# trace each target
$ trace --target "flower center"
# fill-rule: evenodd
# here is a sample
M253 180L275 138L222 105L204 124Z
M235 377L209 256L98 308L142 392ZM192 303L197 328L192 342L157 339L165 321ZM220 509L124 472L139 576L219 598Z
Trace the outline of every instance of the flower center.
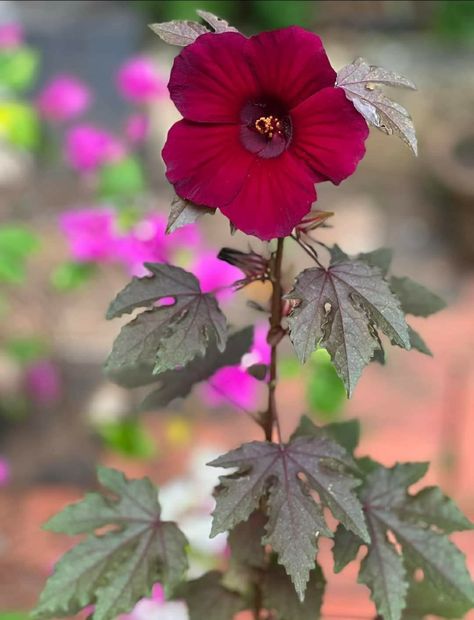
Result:
M278 157L288 148L291 142L293 130L290 115L283 105L273 99L264 99L259 101L248 101L242 108L240 116L241 126L240 137L242 143L245 148L259 157L264 159Z
M272 139L274 134L282 135L282 124L280 120L277 116L269 115L271 116L262 116L256 120L254 125L256 130L262 135L268 138L268 139Z

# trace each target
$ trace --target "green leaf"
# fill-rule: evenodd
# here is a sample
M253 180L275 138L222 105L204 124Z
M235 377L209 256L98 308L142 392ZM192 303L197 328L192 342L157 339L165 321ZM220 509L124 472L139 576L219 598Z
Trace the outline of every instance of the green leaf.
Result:
M334 536L334 544L332 550L334 561L334 572L339 573L349 563L355 559L360 548L363 542L360 538L340 524L339 523Z
M197 22L184 20L185 21L174 21L152 24L149 25L150 29L156 34L166 43L179 46L186 46L192 43L202 34L210 32L205 26Z
M30 48L22 46L16 49L8 50L2 50L0 53L0 84L3 89L11 90L17 92L22 92L31 86L36 76L39 62L39 57L37 52Z
M138 419L134 418L126 418L126 419L115 421L111 421L101 424L97 429L105 444L108 448L127 457L143 459L151 458L155 453L155 446L153 441Z
M116 470L100 467L98 471L99 482L113 494L89 493L81 502L69 506L46 523L45 529L72 535L89 532L88 537L63 556L56 566L53 575L49 578L34 614L34 618L41 619L61 617L75 614L88 605L95 604L94 620L111 620L121 613L129 612L140 599L150 595L152 587L158 580L171 590L180 582L187 565L185 550L188 541L174 523L162 521L160 517L161 510L157 498L157 490L148 478L129 480ZM98 536L92 532L109 525L117 526Z
M147 263L146 266L153 275L141 278L135 278L120 292L112 303L107 314L108 319L115 318L139 308L152 307L124 326L114 343L112 351L106 363L106 369L112 371L121 367L154 363L154 374L184 366L196 357L204 355L210 340L214 340L220 353L224 350L227 337L226 321L213 295L201 292L199 281L191 274L180 268L165 264ZM173 303L169 305L154 305L159 299L173 298Z
M65 292L74 290L86 284L97 272L97 265L93 263L72 262L66 262L58 266L53 272L51 276L51 281L53 285L57 290Z
M466 605L465 601L458 599L453 599L448 597L424 579L420 582L414 581L411 582L408 594L406 607L402 616L403 620L423 620L427 615L448 618L464 618L466 613L471 609L471 605Z
M140 162L135 156L128 156L118 161L104 165L99 171L98 176L98 188L99 196L106 200L122 199L129 200L144 191L145 185L145 180L143 170Z
M130 388L144 386L155 383L159 386L147 396L141 406L141 410L149 410L158 409L165 406L176 398L183 398L187 396L195 384L209 378L220 368L239 364L243 355L249 351L253 340L253 328L248 327L233 334L228 339L225 350L221 353L217 348L214 342L211 342L203 358L197 358L187 364L183 369L167 371L158 375L153 375L153 363L134 366L125 366L121 368L107 371L109 379L124 387Z
M294 438L304 436L318 437L321 433L325 434L330 438L342 446L349 454L353 454L359 442L360 434L360 424L358 420L354 419L327 424L322 427L318 427L312 422L310 418L306 416L302 416L298 426L291 437Z
M20 226L5 226L0 229L0 282L5 282L11 284L18 284L23 282L26 276L26 260L39 246L39 241L37 237L27 229Z
M7 341L5 347L7 353L22 365L26 365L43 357L48 353L48 348L44 341L35 337L26 337L22 338L14 338Z
M362 262L350 260L333 264L327 269L317 267L305 270L297 276L294 288L286 297L295 304L289 318L290 337L300 360L304 363L318 346L328 350L334 365L350 396L365 366L370 362L375 351L381 347L377 329L381 330L396 344L406 349L410 348L408 329L398 300L391 292L379 269Z
M432 353L419 333L417 332L409 326L408 326L411 348L416 350L428 356L432 356Z
M271 546L294 583L298 595L302 601L311 569L315 567L316 544L318 535L332 536L324 517L322 507L327 506L336 518L364 539L369 539L360 504L353 491L359 482L348 472L354 470L354 462L342 447L321 432L317 437L295 437L287 444L282 445L265 442L250 442L211 462L211 466L238 469L234 474L220 477L220 484L215 491L216 507L213 516L212 537L227 530L231 530L239 523L246 520L259 505L262 498L267 497L266 509L268 518L264 543ZM309 490L317 491L320 501L316 503Z
M426 317L439 311L446 307L446 303L437 295L433 293L423 286L407 277L398 277L392 276L390 280L390 287L393 293L397 296L401 303L402 310L407 314L418 316Z
M274 564L265 571L262 589L264 609L274 611L276 620L306 620L320 617L326 581L319 564L310 573L306 595L303 603L298 597L290 580L282 568Z
M423 463L398 464L392 468L377 467L368 474L361 492L361 496L371 536L368 552L361 565L359 580L370 588L379 613L388 620L399 620L406 605L408 588L418 588L410 582L416 571L421 569L426 588L438 592L443 601L453 601L467 611L474 603L474 588L466 568L463 555L449 540L446 534L459 529L467 529L471 527L452 502L437 489L431 487L413 495L408 494L408 487L420 479L426 471L427 465ZM394 537L400 547L400 552L390 538Z
M387 85L393 87L402 87L415 90L415 85L409 80L400 74L375 66L371 66L362 58L358 58L353 63L342 68L337 74L336 85L344 90L346 96L362 116L372 125L389 135L395 134L410 147L414 154L417 155L417 142L414 125L410 116L405 108L390 99L383 93L381 85Z
M382 247L377 249L370 252L365 253L361 253L357 255L356 259L364 262L368 264L373 267L378 267L381 271L384 277L386 276L390 268L391 263L393 258L393 251L389 248Z
M342 409L346 401L346 393L344 385L337 373L331 361L329 353L324 349L319 349L311 355L310 375L306 386L308 406L320 419L327 420L334 419Z
M30 105L26 103L17 101L4 101L0 103L0 139L3 139L10 144L20 149L29 150L35 150L39 144L40 136L40 123L35 109Z
M199 218L206 214L214 215L215 209L197 205L189 201L183 199L178 196L175 196L172 202L167 224L166 233L170 234L186 225L195 223Z
M178 596L184 599L188 606L189 614L189 620L233 620L235 614L244 609L246 606L244 601L240 595L226 588L222 584L222 574L217 571L212 571L195 580L189 582L179 589Z

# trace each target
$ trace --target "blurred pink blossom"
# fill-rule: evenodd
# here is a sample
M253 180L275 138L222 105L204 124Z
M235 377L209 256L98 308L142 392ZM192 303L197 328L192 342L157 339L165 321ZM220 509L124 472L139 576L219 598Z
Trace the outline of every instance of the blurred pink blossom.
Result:
M43 117L50 121L57 122L70 120L84 112L88 107L92 98L90 89L82 81L71 75L58 75L48 82L39 95L37 102L38 109Z
M188 620L188 612L185 604L179 601L165 602L163 589L160 584L156 584L153 588L151 598L144 598L138 602L130 613L119 616L118 620L158 620Z
M20 46L23 42L24 38L24 34L23 27L18 23L8 23L0 25L0 49L9 49L14 48Z
M73 168L81 172L89 172L108 162L115 161L123 157L126 152L124 146L116 137L104 130L88 124L82 124L74 127L69 130L66 136L65 149L65 155L68 162Z
M8 462L5 458L1 457L0 458L0 487L4 486L9 482L10 478L10 467Z
M39 405L51 405L59 399L61 391L61 382L57 367L49 360L44 359L31 363L26 370L25 377L25 381L26 389L33 401Z
M232 284L243 278L243 273L237 268L217 258L216 254L212 252L206 251L199 254L196 259L191 270L200 281L202 292L215 292L218 299L224 300L233 294Z
M183 227L170 235L166 235L167 217L161 214L154 214L144 218L127 234L116 239L116 255L118 260L124 263L131 275L142 276L146 274L145 262L169 262L175 252L182 248L191 249L197 246L200 240L199 232L196 226L191 225Z
M112 209L100 208L82 208L64 212L60 217L59 223L60 229L66 237L73 259L80 261L102 262L111 259L114 255L115 249L114 226L115 213Z
M145 114L131 114L126 121L124 131L126 137L132 145L138 145L144 142L147 138L149 131L149 120Z
M128 59L121 67L117 75L117 86L120 93L125 99L138 103L147 102L156 98L162 97L167 94L166 82L157 71L151 59L143 56Z
M209 407L230 406L237 409L250 410L256 407L260 393L260 382L247 373L246 369L255 364L270 364L270 348L266 340L268 327L264 325L255 327L253 345L250 351L242 359L240 366L224 367L217 371L208 382L200 386L200 396Z

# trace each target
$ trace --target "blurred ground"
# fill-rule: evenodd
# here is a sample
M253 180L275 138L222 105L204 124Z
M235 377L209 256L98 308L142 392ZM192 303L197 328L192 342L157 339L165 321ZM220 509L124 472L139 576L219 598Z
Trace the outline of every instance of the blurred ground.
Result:
M384 244L395 248L394 272L416 278L449 300L449 309L427 320L412 321L434 353L434 358L392 350L386 366L368 368L343 416L362 420L362 439L359 451L390 465L398 460L432 460L428 483L439 483L474 518L474 361L474 185L470 152L469 182L458 168L465 163L455 156L457 145L472 136L472 111L474 107L474 49L469 42L446 40L418 27L416 11L423 13L421 2L321 2L320 29L333 65L338 68L358 56L406 74L419 85L419 94L399 93L399 100L411 110L420 139L420 157L415 160L401 142L372 131L367 154L356 175L339 187L318 186L320 208L334 211L333 228L321 233L323 241L336 241L348 252L368 251ZM29 287L14 293L9 321L0 331L24 334L39 332L49 338L63 377L63 397L58 407L34 410L27 419L15 424L0 422L0 451L12 465L12 484L0 491L0 610L28 609L33 603L54 561L70 542L40 531L40 525L53 513L93 484L96 461L123 468L129 475L148 475L160 484L185 473L187 460L197 446L219 453L259 434L243 414L224 409L208 415L197 398L146 418L146 426L158 448L158 455L145 461L127 459L104 449L86 418L94 396L112 407L131 406L126 394L105 387L99 370L118 328L102 319L108 302L125 281L123 273L105 268L85 290L62 296L50 289L49 274L53 265L68 254L56 227L56 215L72 203L88 200L88 189L77 185L68 172L42 161L28 174L21 186L0 193L0 221L27 221L48 241L29 268ZM123 111L102 79L122 59L145 43L165 68L170 64L170 50L141 35L148 16L117 3L100 3L90 12L91 3L71 2L71 9L55 12L60 3L18 3L17 8L45 57L44 73L69 68L89 77L98 89L97 121L112 116L119 122ZM327 617L369 617L373 610L364 587L355 585L354 564L337 576L330 574L329 544L324 544L321 552L330 584L325 609ZM158 152L175 113L170 104L160 104L154 112L154 127L147 160L157 189L156 206L165 211L171 194L165 186ZM306 407L304 380L297 376L283 380L278 392L284 433L289 434ZM222 217L203 222L206 236L215 245L246 245L240 235L231 238ZM169 420L178 415L191 425L186 437L173 438ZM288 247L289 276L307 263L297 249ZM470 569L474 572L474 540L464 533L455 539L468 554ZM384 21L384 6L400 4L397 21ZM234 310L234 320L249 323L255 315ZM103 36L105 15L110 29Z

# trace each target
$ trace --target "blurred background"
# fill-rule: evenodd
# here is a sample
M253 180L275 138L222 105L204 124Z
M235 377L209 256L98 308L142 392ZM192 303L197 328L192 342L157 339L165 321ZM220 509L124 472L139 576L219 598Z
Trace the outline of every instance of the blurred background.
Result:
M448 309L427 320L412 320L435 356L389 349L387 366L368 367L350 403L325 353L319 351L303 369L283 347L279 394L285 435L290 433L301 413L308 413L318 424L358 416L363 426L359 455L368 454L390 466L397 460L431 460L429 483L441 484L472 518L474 514L474 159L474 1L277 1L89 1L47 2L0 1L0 620L21 620L33 604L54 563L71 542L39 530L41 522L95 484L95 465L100 462L137 476L148 475L159 484L166 517L178 520L191 541L194 573L213 565L225 551L226 539L207 540L215 474L203 464L242 440L260 437L246 412L258 409L263 387L245 372L245 366L266 359L265 321L247 306L250 299L264 304L270 291L259 284L233 296L225 295L220 301L236 326L260 321L250 357L239 366L216 374L208 385L198 387L186 402L175 402L168 410L135 416L136 396L107 382L101 369L121 325L104 321L107 305L132 274L142 275L144 260L173 261L195 272L207 290L232 283L240 273L215 258L220 246L249 247L242 235L231 237L226 220L217 214L166 238L164 232L172 192L166 183L160 153L168 128L178 117L165 89L176 48L166 46L148 29L146 24L174 19L196 19L195 8L213 11L247 34L297 23L320 34L336 70L358 57L409 76L418 86L418 93L398 91L394 97L411 111L419 138L419 156L416 160L401 141L372 130L367 154L354 176L338 187L318 185L318 208L335 212L330 227L318 233L327 244L337 241L348 254L388 245L394 249L394 274L410 275L447 299ZM354 566L333 577L327 543L321 551L330 585L324 610L329 617L374 616L365 587L356 585ZM307 264L299 249L288 245L287 281ZM166 608L157 595L155 617L182 619L182 609ZM465 534L456 537L474 570L474 545Z

